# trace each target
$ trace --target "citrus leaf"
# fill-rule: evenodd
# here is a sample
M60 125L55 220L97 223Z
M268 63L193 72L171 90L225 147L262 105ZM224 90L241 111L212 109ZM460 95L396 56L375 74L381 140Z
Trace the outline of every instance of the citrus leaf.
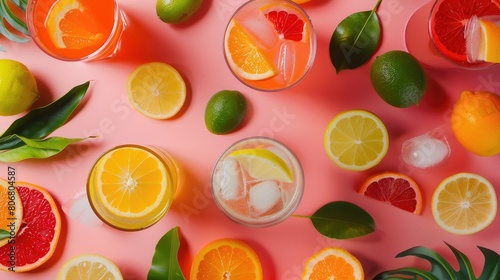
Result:
M375 228L375 224L373 219L366 211L352 203L343 201L329 203L323 206L315 212L312 216L308 217L312 222L317 231L326 237L340 239L347 239L366 235L373 232Z
M3 229L0 229L0 240L6 239L6 238L10 237L10 233L7 231Z
M11 41L18 43L24 43L30 41L28 28L25 22L20 19L13 13L8 4L8 0L0 0L0 33L6 38ZM11 0L9 1L15 5L24 12L26 11L27 1L29 0ZM19 35L15 34L7 27L6 23L8 23L12 28L20 33ZM0 50L5 52L5 50L0 44ZM22 34L27 36L18 36Z
M86 138L73 138L55 137L47 138L42 140L38 139L31 139L23 137L16 135L12 136L20 139L25 145L16 148L0 152L0 162L16 162L24 160L33 158L40 159L47 158L55 155L59 153L67 147L68 145L85 140Z
M174 227L163 236L159 241L156 246L154 255L152 260L152 264L147 276L147 280L162 280L166 279L173 280L185 280L185 278L180 267L178 260L178 252L180 245L178 230L178 227Z
M17 135L23 137L33 139L42 139L61 126L66 122L79 104L86 93L90 83L86 81L86 83L76 86L63 96L51 103L43 107L36 108L29 112L25 115L15 120L5 132L0 137L0 150L4 150L16 148L25 144L17 137L12 136Z
M359 12L350 15L342 20L333 33L330 42L329 49L330 59L336 69L337 73L345 69L354 69L366 63L373 55L379 43L380 35L380 25L378 17L375 11L382 0L379 0L376 5L372 10Z

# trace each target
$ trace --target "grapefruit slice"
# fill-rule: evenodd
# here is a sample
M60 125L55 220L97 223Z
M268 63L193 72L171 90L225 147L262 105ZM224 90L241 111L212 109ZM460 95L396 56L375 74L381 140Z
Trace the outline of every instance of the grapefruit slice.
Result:
M213 280L228 279L251 280L262 280L263 276L261 264L257 254L249 245L241 241L234 239L219 239L211 242L206 245L198 252L193 261L190 274L190 280Z
M291 6L284 5L281 7L276 7L265 9L264 10L265 17L273 24L277 33L278 33L281 40L289 40L298 42L307 40L306 25L305 21L299 17L298 12Z
M385 172L371 176L365 181L359 191L359 193L368 197L388 203L403 210L416 214L420 214L422 207L422 198L420 190L418 186L414 180L405 174L393 172Z
M333 279L356 280L364 280L364 270L359 260L347 250L339 247L328 247L322 249L309 258L306 263L303 275L301 279L305 280L324 279Z
M446 57L452 60L465 63L467 62L466 47L466 40L464 36L465 26L468 20L475 15L480 18L486 16L500 14L500 7L491 0L477 0L473 1L467 0L444 0L438 1L434 7L431 15L430 32L437 49Z
M261 50L257 46L245 29L237 22L233 18L230 22L227 29L224 42L225 53L228 64L237 76L249 80L262 80L276 75L277 71L269 60Z
M0 229L7 231L10 235L9 238L0 239L0 247L8 243L10 239L16 235L20 227L16 223L16 221L21 221L23 216L23 210L22 203L16 188L6 180L0 178Z
M19 220L19 230L15 238L15 243L5 245L0 248L0 270L8 271L23 272L35 269L50 259L54 252L59 239L61 228L61 218L57 207L52 197L47 190L39 186L33 184L22 182L17 182L17 188L23 207L23 215L22 222Z

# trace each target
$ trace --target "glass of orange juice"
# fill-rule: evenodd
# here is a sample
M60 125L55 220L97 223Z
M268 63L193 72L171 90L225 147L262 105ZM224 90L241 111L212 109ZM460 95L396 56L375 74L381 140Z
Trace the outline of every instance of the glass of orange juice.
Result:
M159 221L167 212L172 203L174 195L179 184L180 174L178 165L175 161L164 149L156 146L129 144L127 145L120 145L110 149L98 158L94 164L88 177L87 186L87 195L91 206L96 215L106 224L114 228L129 231L140 230L148 227Z
M214 168L212 178L212 191L215 202L221 211L232 220L240 224L251 227L265 227L277 224L285 220L296 210L302 197L304 184L303 170L297 157L282 143L268 137L249 137L233 144L220 156Z
M43 51L54 58L67 61L92 61L112 57L118 50L122 34L126 26L126 18L120 9L116 0L29 0L27 7L27 25L31 36L36 45Z
M296 84L305 77L312 66L316 52L316 35L310 19L306 13L300 6L289 0L250 0L237 9L227 25L224 38L224 53L226 62L234 75L243 83L252 88L263 91L274 91L286 89Z

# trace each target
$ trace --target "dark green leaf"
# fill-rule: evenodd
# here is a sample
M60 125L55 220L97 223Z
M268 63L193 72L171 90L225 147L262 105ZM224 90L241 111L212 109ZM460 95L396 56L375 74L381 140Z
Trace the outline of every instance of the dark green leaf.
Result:
M478 280L500 279L500 255L497 253L489 249L482 247L478 247L481 251L484 256L484 266L480 276Z
M26 23L20 19L13 13L8 5L8 0L0 0L0 33L6 38L11 41L18 43L22 43L26 42L30 40L29 36L29 32ZM10 0L10 2L17 6L24 12L26 12L27 0ZM20 33L21 34L15 34L7 27L6 23ZM0 45L1 52L6 50ZM22 34L27 36L19 36Z
M0 137L0 150L13 149L25 144L17 137L13 137L14 134L23 137L33 139L39 139L43 138L64 124L68 119L79 104L87 91L90 82L86 82L86 83L76 86L63 96L48 105L34 109L22 117L14 121L11 125Z
M25 145L20 146L20 147L0 152L0 162L17 162L22 160L34 158L39 159L47 158L55 155L59 153L67 147L68 145L85 140L87 138L73 138L55 137L47 138L42 140L38 139L29 139L21 136L13 135L22 141Z
M445 242L446 245L451 249L455 256L458 262L459 266L459 270L457 273L457 279L475 279L475 275L474 275L472 266L471 265L470 261L467 256L466 256L461 252L449 244Z
M395 270L386 271L379 274L374 277L373 280L398 280L407 279L436 280L444 280L436 277L429 272L416 268L406 267Z
M3 229L0 229L0 240L2 240L10 237L10 233L7 231Z
M431 264L431 268L430 272L439 279L448 279L452 280L456 278L455 272L452 267L443 257L433 250L426 247L421 246L417 246L404 251L398 254L396 257L401 257L413 255L426 260Z
M174 227L162 237L159 241L156 246L154 255L152 260L152 264L147 276L147 280L163 280L167 279L172 280L185 280L185 278L180 267L178 259L178 252L180 245L178 230L178 227Z
M375 228L375 224L373 218L364 210L349 202L339 201L329 203L323 206L319 209L310 217L309 217L317 231L323 235L330 238L343 239L347 239L366 235L373 232Z

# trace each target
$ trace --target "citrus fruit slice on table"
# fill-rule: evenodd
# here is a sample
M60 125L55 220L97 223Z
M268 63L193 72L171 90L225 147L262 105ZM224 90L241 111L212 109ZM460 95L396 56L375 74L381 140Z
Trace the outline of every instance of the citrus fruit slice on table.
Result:
M157 221L167 211L176 188L173 181L172 175L167 169L164 162L151 151L146 149L132 146L123 146L114 148L101 157L92 170L88 193L93 207L105 221L112 226L130 230L146 227Z
M497 210L496 192L489 181L483 177L472 173L458 173L443 180L436 189L432 197L432 214L437 224L446 231L456 234L472 234L480 231L487 227L494 220Z
M73 279L88 280L102 279L115 280L119 280L123 279L122 275L118 267L109 259L103 256L95 254L80 254L66 261L60 269L56 279L59 280Z
M301 279L306 280L338 279L347 280L360 280L364 279L364 270L359 260L347 250L339 247L328 247L322 249L309 258L306 262L304 271Z
M20 221L22 221L23 213L23 209L20 197L18 192L14 185L5 180L0 177L0 229L7 231L10 235L9 238L0 239L0 247L8 243L10 239L14 238L19 230L20 226Z
M251 280L262 280L263 276L261 264L257 254L249 245L241 241L233 239L219 239L211 242L204 246L196 255L192 264L190 275L190 280L213 280L228 279Z
M413 179L407 175L395 172L382 172L384 173L377 174L370 177L364 182L358 192L361 194L374 199L385 202L406 211L416 214L420 214L422 207L422 196L419 187Z
M228 25L225 36L224 41L225 55L227 62L233 71L240 77L249 80L262 80L276 75L277 71L267 56L256 44L247 32L238 22L233 19Z
M368 169L378 164L386 154L388 149L389 143L388 132L383 122L374 114L365 110L349 110L341 112L334 117L327 127L324 136L324 147L328 157L337 165L343 169L355 171L360 171Z
M98 22L89 9L78 0L59 0L51 8L47 17L46 24L50 38L56 47L60 48L77 49L81 49L91 47L95 49L102 45L109 36L113 24L112 20L106 24L110 25L107 29L102 27L103 22ZM103 30L108 30L106 35Z
M17 189L23 206L23 216L22 221L17 221L17 225L20 229L15 237L15 243L3 245L0 249L0 270L13 270L17 272L29 271L38 267L50 259L54 252L59 239L61 228L61 218L57 207L52 197L47 190L39 186L33 184L22 182L16 182Z
M261 180L278 180L284 182L293 182L293 176L292 171L286 162L281 158L270 150L258 148L252 149L243 149L232 152L229 156L237 160L250 175L253 178Z
M474 15L481 17L492 15L500 15L500 8L491 0L479 0L475 1L461 0L445 0L443 1L437 1L433 9L430 26L431 36L437 48L447 57L455 61L463 62L467 62L466 47L466 40L464 36L465 24Z
M151 62L140 65L129 76L127 84L127 92L129 100L134 109L146 116L155 119L167 119L176 115L181 109L186 99L186 84L179 72L173 67L165 63L157 62Z

